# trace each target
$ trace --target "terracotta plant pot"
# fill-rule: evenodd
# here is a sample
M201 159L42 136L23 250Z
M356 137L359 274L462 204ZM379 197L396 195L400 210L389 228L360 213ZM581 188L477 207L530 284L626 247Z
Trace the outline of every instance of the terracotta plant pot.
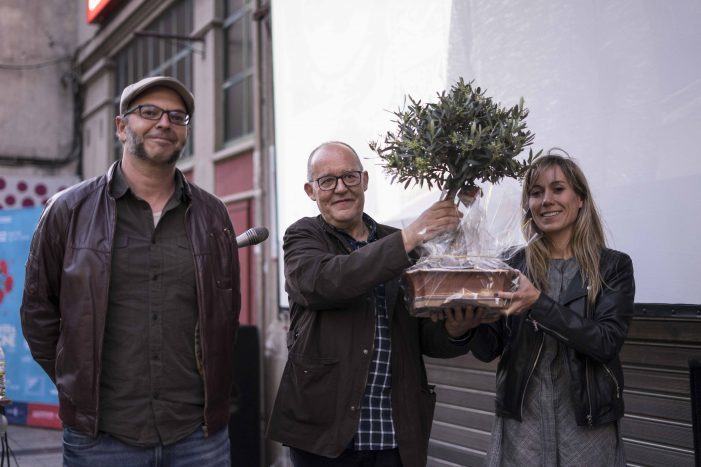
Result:
M422 317L429 316L432 311L437 311L446 308L456 308L466 306L480 306L488 309L484 317L488 319L502 312L508 305L505 300L493 296L497 291L513 291L513 284L518 275L517 271L509 269L483 270L475 269L446 268L427 268L406 271L403 276L407 296L410 306L410 312L413 316Z

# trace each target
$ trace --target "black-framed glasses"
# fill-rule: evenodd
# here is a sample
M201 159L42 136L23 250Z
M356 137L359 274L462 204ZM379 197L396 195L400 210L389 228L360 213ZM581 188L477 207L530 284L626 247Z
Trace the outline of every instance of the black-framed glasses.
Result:
M320 189L324 191L331 191L336 188L338 180L342 179L345 186L350 187L356 186L360 184L362 179L362 171L349 171L351 172L346 172L339 176L334 176L330 175L321 177L313 181L317 183Z
M190 119L190 115L186 112L179 110L166 110L154 105L148 104L141 104L125 112L123 116L126 116L132 113L137 112L139 116L145 119L157 121L161 119L162 115L166 113L170 122L173 124L183 126L189 124Z

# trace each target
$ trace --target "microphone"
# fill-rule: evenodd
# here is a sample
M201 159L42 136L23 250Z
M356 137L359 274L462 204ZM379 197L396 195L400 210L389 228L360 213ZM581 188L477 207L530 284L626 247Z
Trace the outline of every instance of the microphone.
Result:
M266 240L269 236L269 232L267 228L263 227L254 227L249 229L236 237L236 243L239 249L245 247L258 244Z

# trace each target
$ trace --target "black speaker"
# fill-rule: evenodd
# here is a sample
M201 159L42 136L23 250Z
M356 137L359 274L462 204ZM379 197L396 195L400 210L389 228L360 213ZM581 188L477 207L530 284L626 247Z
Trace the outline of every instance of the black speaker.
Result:
M701 466L701 358L691 358L689 362L690 388L690 393L692 413L692 420L695 458L696 467Z
M259 329L254 326L242 325L239 329L235 348L233 376L236 395L232 404L232 412L229 424L229 431L231 451L231 467L260 467L261 438L260 411L260 370L259 347Z

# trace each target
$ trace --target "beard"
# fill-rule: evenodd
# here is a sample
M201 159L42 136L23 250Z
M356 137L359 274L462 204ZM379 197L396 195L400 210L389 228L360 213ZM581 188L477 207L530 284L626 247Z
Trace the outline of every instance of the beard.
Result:
M138 135L127 125L126 130L127 137L125 143L128 152L129 152L139 159L156 165L174 165L180 157L184 148L177 148L168 156L164 162L156 160L148 154L145 148L144 138Z

